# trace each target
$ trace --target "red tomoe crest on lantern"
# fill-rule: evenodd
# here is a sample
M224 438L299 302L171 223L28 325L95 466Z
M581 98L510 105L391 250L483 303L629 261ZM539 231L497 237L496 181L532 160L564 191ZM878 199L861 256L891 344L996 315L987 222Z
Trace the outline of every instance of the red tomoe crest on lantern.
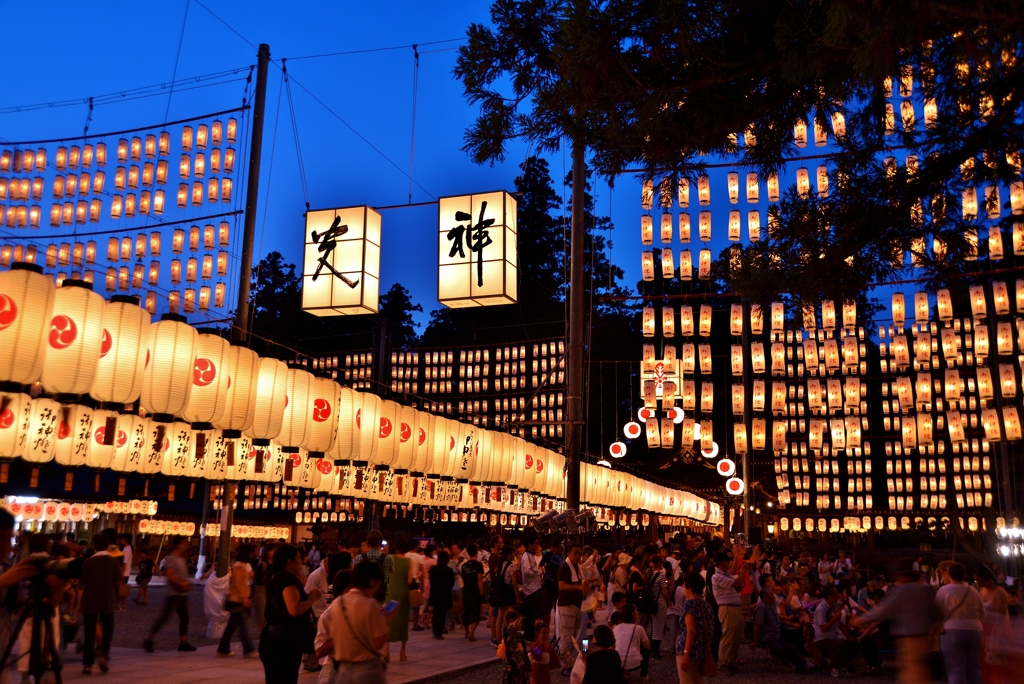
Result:
M106 440L106 426L100 426L94 430L94 437L97 444L104 445ZM127 442L127 435L124 431L119 429L117 433L117 447L119 448L124 447Z
M315 422L325 422L330 416L332 411L330 404L326 399L318 398L313 401L313 413L312 417Z
M419 436L418 443L419 445L423 445L426 439L426 433L424 429L420 427L419 432Z
M536 461L536 470L537 474L542 472L544 468L544 462L538 459Z
M639 416L644 420L650 419L655 417L655 413L653 409L647 408L646 407L639 410Z
M380 424L379 437L382 439L389 437L392 431L393 427L391 421L387 418L382 416L380 419Z
M57 438L60 439L64 439L69 436L71 431L70 426L66 421L61 421L59 422Z
M355 419L357 429L361 429L361 409L357 409Z
M0 294L0 331L13 324L17 317L18 311L15 301L9 296L5 294Z
M454 436L450 436L450 444L449 449L450 451L454 449L455 445L455 440Z
M46 504L45 511L46 515L52 516L56 514L57 510L57 505L53 502Z
M528 470L533 467L533 456L527 453L524 459L524 469Z
M402 443L407 442L410 438L412 433L412 429L408 424L404 422L400 424L400 440Z
M207 386L215 380L217 373L217 369L211 360L204 358L197 358L195 362L193 374L193 383L198 386Z
M326 475L331 473L333 469L333 464L331 460L325 459L318 459L317 464L317 468L319 472Z
M294 467L299 467L302 463L302 459L299 453L291 453L288 457Z
M13 424L15 420L15 416L13 412L10 408L6 408L0 415L0 429L5 429L10 428Z
M51 322L51 327L49 335L49 344L56 349L64 349L68 347L73 343L77 336L77 326L74 321L70 317L63 315L54 316Z
M112 337L107 329L103 329L103 335L101 344L100 357L103 358L108 354L112 347Z

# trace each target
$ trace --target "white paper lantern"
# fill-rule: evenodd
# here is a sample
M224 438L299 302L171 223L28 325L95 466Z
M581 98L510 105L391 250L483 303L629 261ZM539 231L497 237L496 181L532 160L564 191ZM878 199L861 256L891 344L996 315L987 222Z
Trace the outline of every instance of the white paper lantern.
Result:
M244 434L238 438L225 437L222 430L221 439L224 445L221 447L221 442L215 441L215 448L221 448L225 449L225 479L234 481L245 480L255 480L254 474L256 451L252 444L252 439Z
M415 423L413 429L413 461L408 468L414 473L425 473L431 471L433 460L433 435L435 416L425 411L415 411Z
M102 339L96 376L89 394L98 401L124 405L136 401L141 395L147 351L149 347L150 314L139 306L139 298L132 296L115 295L103 306Z
M276 439L282 446L286 453L295 453L298 448L305 447L311 436L310 418L311 414L313 384L314 378L312 374L298 368L289 368L286 377L285 405L283 410L281 431Z
M55 459L60 465L69 466L84 465L87 460L90 439L92 434L92 409L76 404L68 404L60 406L55 453Z
M411 407L399 406L398 422L396 429L398 436L398 456L394 465L399 474L403 471L408 471L413 464L416 440L418 436L415 428L417 411Z
M20 392L12 393L0 392L0 458L16 458L24 455L31 422L31 396Z
M358 447L358 434L356 426L355 414L357 409L356 403L359 398L355 391L346 387L340 387L336 415L336 439L327 455L337 465L341 466L346 464L353 458L353 454Z
M248 348L238 345L231 345L225 356L225 370L227 377L224 412L220 420L214 425L221 429L238 433L248 430L252 427L256 410L256 401L260 362L259 356ZM242 435L229 432L228 438L237 438Z
M114 457L109 467L120 472L135 472L139 471L144 457L149 455L147 449L148 421L136 415L125 414L118 417L118 436L115 446ZM126 437L122 445L120 436L123 432Z
M52 279L42 274L43 270L38 265L16 262L9 270L0 272L0 382L10 382L26 385L39 381L42 373L55 296L55 290Z
M379 447L381 426L381 399L375 395L368 393L357 393L356 426L359 436L359 446L357 454L352 457L357 460L369 463L377 463L377 451Z
M379 424L377 456L372 462L378 465L384 465L391 466L397 464L399 451L399 412L401 407L393 401L385 400L381 402Z
M271 440L277 437L281 430L285 405L286 387L288 369L284 363L275 359L261 358L259 362L259 372L257 380L257 391L253 423L247 433L253 440L253 445L258 449L268 446Z
M193 424L193 430L209 431L213 429L213 424L220 421L223 417L226 405L229 377L225 367L230 347L229 343L216 333L205 332L196 335L195 357L191 375L192 386L187 404L182 414L185 420Z
M50 329L45 348L46 353L41 381L45 391L56 394L83 394L90 391L95 377L101 349L104 301L101 295L92 292L92 284L82 280L66 279L55 294Z
M310 436L306 446L312 457L318 459L332 448L338 432L338 418L340 387L335 381L328 377L315 377L313 381L309 415Z
M181 421L176 421L165 425L167 430L166 437L169 441L169 445L162 458L159 471L164 475L172 477L183 477L190 474L193 452L192 446L193 434L188 423Z
M176 314L164 314L161 319L150 326L150 340L145 363L144 382L140 399L142 407L158 422L170 422L173 416L181 415L188 404L193 386L193 374L196 356L197 332L187 324L185 318Z
M104 469L112 466L118 446L126 446L128 439L128 435L118 424L118 412L102 409L95 409L92 418L93 422L92 437L89 441L86 462L90 468Z

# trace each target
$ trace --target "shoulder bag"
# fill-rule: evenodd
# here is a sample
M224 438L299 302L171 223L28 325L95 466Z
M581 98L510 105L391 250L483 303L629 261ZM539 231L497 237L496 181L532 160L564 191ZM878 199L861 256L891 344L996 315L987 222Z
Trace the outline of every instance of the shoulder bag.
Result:
M382 662L382 653L371 645L367 644L364 640L362 636L357 633L351 624L350 619L347 613L347 608L343 595L337 599L340 603L343 617L352 635L355 639L362 647L375 656L375 659Z

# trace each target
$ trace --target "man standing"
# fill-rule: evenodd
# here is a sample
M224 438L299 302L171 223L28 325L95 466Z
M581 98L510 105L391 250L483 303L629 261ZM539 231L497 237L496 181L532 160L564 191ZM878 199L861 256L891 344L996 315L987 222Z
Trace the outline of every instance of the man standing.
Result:
M404 555L409 559L411 564L411 573L413 585L410 586L410 590L417 588L422 592L424 579L423 574L423 549L417 546ZM412 615L412 631L421 631L425 628L422 625L420 617L421 607L416 607L411 609Z
M743 634L743 623L739 591L743 588L746 583L749 570L746 564L741 563L738 574L734 575L730 571L733 561L732 554L722 548L714 557L715 569L711 579L714 598L718 606L718 614L722 632L719 648L718 668L732 671L736 670L740 641Z
M573 641L581 625L582 602L586 588L586 583L579 565L581 546L572 542L568 555L557 571L558 590L557 603L559 641L559 652L563 663L562 676L569 676L575 659L573 652Z
M121 547L123 572L123 584L128 586L133 560L133 550L131 543L130 536L126 535L121 535L118 540L118 545ZM125 610L128 596L130 589L120 598L117 606L117 610Z
M542 602L540 618L544 620L546 624L550 624L551 611L557 600L559 592L558 577L559 570L563 563L560 545L556 540L551 540L547 553L543 556L542 565L544 572L542 583Z
M463 583L462 601L463 605L463 612L462 619L467 639L472 642L476 641L475 632L480 620L483 586L483 579L485 572L483 564L477 560L478 547L472 543L466 546L467 559L460 565L460 573Z
M147 638L143 641L143 648L151 654L154 649L153 640L157 633L169 617L172 612L176 611L179 618L179 638L178 651L195 651L196 647L187 642L189 621L188 595L194 586L189 580L186 562L190 549L188 540L179 536L172 538L171 544L172 553L165 560L165 573L168 589L168 596L163 610L154 623Z
M107 550L110 542L106 535L99 533L92 540L95 553L84 561L78 587L82 590L81 611L84 616L84 639L83 674L91 674L93 663L97 662L102 672L106 673L109 668L108 662L114 627L114 619L113 615L118 599L118 592L123 580L122 567L119 559L111 555ZM98 619L103 633L99 656L95 658L96 627Z
M330 586L327 575L327 559L323 558L307 578L304 590L307 594L311 594L314 587L320 591L320 597L311 606L315 621L319 621L320 617L327 608L327 596ZM303 654L303 668L310 672L318 672L322 667L315 653ZM310 551L311 560L314 551Z
M311 573L320 567L322 559L318 541L312 541L308 556L308 563Z
M813 624L815 636L814 645L829 661L832 666L832 677L850 676L846 666L858 656L857 644L847 640L840 625L844 612L840 603L840 592L833 586L826 586L824 593L824 600L819 603L814 613Z
M368 561L376 563L382 570L384 574L384 581L377 589L376 599L383 605L386 601L388 586L393 569L394 563L390 555L384 554L382 550L383 535L380 530L374 529L369 532L365 544L366 550L353 559L353 568L361 562Z
M534 639L534 622L544 616L541 615L543 602L542 593L542 583L544 572L541 566L542 557L538 540L535 538L531 538L526 541L526 551L523 555L520 568L522 576L523 596L522 606L524 615L524 637L528 643L532 643Z

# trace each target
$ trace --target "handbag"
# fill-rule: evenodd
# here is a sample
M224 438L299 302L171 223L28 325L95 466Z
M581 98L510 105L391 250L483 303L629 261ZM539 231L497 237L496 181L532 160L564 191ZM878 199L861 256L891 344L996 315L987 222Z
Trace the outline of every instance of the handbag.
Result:
M409 606L414 609L422 607L424 604L424 600L423 591L418 588L414 589L409 589L408 596Z
M131 586L127 584L121 584L118 588L118 598L123 599L127 598L131 592Z

